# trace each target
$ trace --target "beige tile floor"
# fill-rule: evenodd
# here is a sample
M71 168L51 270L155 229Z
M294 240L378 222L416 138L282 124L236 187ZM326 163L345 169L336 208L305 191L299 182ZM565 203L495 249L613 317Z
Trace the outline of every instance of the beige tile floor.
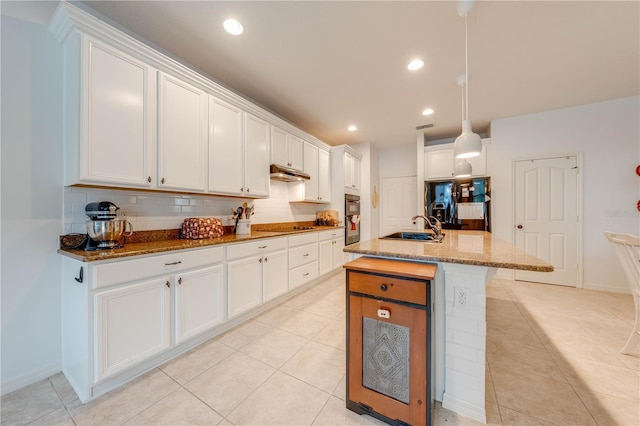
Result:
M382 423L367 416L359 416L345 409L345 346L344 273L339 273L319 285L90 403L81 405L62 373L2 397L2 424L75 425L354 425ZM640 354L624 355L618 353L633 325L632 296L494 279L487 288L487 364L486 403L489 424L519 425L640 425ZM434 425L473 425L477 422L451 412L435 404Z

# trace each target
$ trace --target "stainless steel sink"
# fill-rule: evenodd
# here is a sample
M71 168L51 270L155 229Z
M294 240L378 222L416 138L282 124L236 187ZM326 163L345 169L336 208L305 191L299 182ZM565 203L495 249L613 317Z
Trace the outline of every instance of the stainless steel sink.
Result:
M397 232L383 237L380 239L391 239L404 240L419 241L437 243L442 243L445 234L441 234L437 237L435 234L423 232Z

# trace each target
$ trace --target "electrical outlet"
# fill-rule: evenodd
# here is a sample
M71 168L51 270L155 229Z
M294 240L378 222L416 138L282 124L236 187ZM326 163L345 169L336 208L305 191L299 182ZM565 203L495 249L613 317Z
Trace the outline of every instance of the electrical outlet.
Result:
M454 300L455 307L459 308L466 309L469 302L468 297L468 289L464 288L457 288L457 287L453 290L455 290L455 302Z

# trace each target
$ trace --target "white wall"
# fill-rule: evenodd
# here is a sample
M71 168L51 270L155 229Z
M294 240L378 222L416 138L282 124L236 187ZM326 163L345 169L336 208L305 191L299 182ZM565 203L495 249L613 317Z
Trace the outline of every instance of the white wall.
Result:
M611 101L492 121L491 129L492 149L492 174L493 230L495 235L507 241L513 242L513 161L530 157L551 156L582 153L584 163L580 174L583 186L584 287L617 291L628 289L628 284L618 261L603 232L612 231L640 234L640 214L636 209L636 204L640 197L640 178L635 173L635 168L640 162L640 97L631 97Z
M393 177L400 177L415 176L417 172L416 150L416 146L413 142L408 144L395 146L387 148L381 149L379 153L380 163L380 178Z
M379 172L378 157L378 149L369 143L358 143L350 146L362 154L361 165L361 188L360 192L361 224L361 241L369 240L378 236L379 225L378 208L374 208L371 204L374 184L380 192L378 181Z
M3 394L60 371L60 257L56 252L62 228L62 115L61 111L62 49L45 26L2 16L1 27L1 100L2 106L1 157L1 311L1 382Z

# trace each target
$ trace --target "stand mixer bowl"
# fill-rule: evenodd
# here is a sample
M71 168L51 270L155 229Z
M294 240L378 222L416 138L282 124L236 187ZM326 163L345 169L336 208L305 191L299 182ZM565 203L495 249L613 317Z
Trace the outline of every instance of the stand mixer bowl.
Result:
M123 234L127 236L132 235L133 231L132 224L123 218L119 218L107 220L95 220L88 218L86 220L87 232L90 238L96 242L97 242L99 247L114 247L118 246L118 241Z

